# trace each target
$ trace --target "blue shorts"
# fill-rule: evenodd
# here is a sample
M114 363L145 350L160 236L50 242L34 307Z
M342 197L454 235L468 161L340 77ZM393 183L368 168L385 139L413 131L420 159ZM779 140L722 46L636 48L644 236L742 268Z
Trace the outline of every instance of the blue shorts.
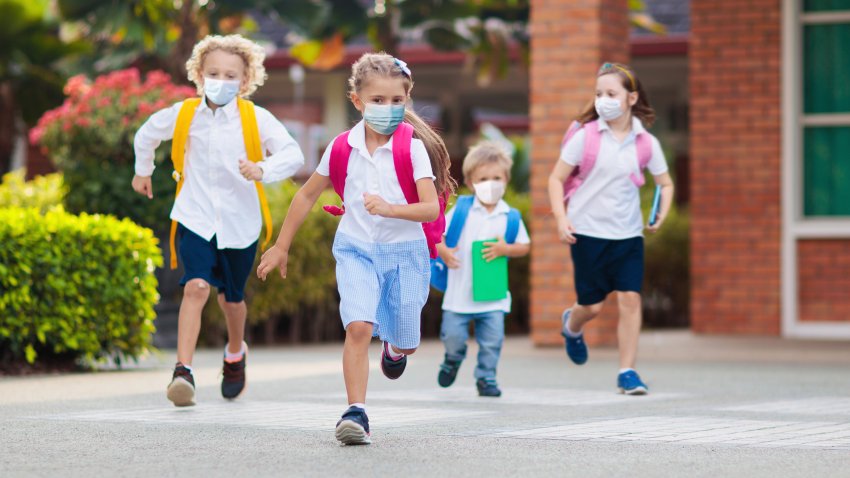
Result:
M365 243L337 231L333 246L333 255L337 262L336 272L340 301L340 312L344 328L356 321L373 323L373 335L401 349L411 349L419 347L421 312L429 295L430 267L428 247L425 239L392 243Z
M610 292L621 291L641 292L644 269L644 248L642 236L621 240L602 239L576 234L576 243L570 246L574 269L574 281L579 304L586 306L603 302Z
M180 224L178 228L179 244L179 256L185 271L180 283L182 287L192 279L201 279L218 289L218 292L224 294L226 302L238 303L244 300L244 291L247 279L252 269L256 254L257 242L244 249L218 249L215 235L208 241Z

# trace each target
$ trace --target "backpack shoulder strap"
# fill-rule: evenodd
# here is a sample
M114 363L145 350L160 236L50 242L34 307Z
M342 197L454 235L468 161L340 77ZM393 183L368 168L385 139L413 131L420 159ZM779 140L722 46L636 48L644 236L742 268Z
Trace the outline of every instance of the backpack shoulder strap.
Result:
M648 165L652 158L652 136L649 132L644 132L637 135L635 140L639 169L638 173L633 173L630 177L635 185L639 187L643 186L645 182L643 171Z
M185 149L187 144L190 126L196 110L200 103L201 98L190 98L183 101L176 120L173 134L171 150L171 156L174 169L177 174L173 175L178 184L182 186L181 179L177 176L182 176L185 163Z
M516 240L519 231L521 220L521 215L519 211L514 208L510 208L507 218L507 223L505 235L505 241L509 244L513 244Z
M450 248L456 247L469 212L474 201L474 196L470 195L463 195L458 197L451 220L446 233L446 246Z
M590 172L594 166L597 159L601 144L601 134L599 130L598 121L591 121L583 126L584 133L585 131L583 152L581 161L579 165L579 176L582 180L586 179Z
M350 131L345 131L335 138L332 146L329 161L329 169L330 177L334 190L343 202L344 200L344 192L347 175L348 165L352 148L348 141Z
M407 123L401 122L392 137L393 143L392 148L394 164L397 178L408 204L413 204L419 202L419 198L418 193L413 175L413 168L411 150L411 145L413 134L413 127Z
M264 159L264 155L254 103L248 100L241 98L237 98L237 105L239 110L242 129L247 158L254 163L260 162ZM262 217L266 225L266 233L261 247L264 250L271 241L273 234L273 227L270 209L263 185L259 180L254 182L258 194Z

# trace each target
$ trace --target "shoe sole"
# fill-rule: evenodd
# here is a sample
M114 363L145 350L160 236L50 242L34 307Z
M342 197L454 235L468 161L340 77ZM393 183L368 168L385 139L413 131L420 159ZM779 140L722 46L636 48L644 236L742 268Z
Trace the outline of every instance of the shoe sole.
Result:
M195 393L194 388L189 382L181 378L177 378L172 381L167 390L167 397L176 407L195 406L194 397Z
M366 445L371 444L371 438L364 428L356 423L349 420L345 420L336 426L335 436L338 441L345 445Z
M628 391L622 388L619 388L619 392L622 394L627 395L631 395L635 396L646 395L648 394L648 389L644 387L637 387L634 389L628 390Z

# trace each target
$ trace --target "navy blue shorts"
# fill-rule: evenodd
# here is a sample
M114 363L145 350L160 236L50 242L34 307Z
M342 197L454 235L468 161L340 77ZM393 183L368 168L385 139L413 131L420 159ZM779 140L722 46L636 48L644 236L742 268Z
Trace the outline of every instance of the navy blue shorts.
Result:
M574 266L574 281L579 304L586 306L603 302L609 293L615 291L624 291L641 292L644 268L644 248L642 236L621 240L603 239L581 235L576 235L577 242L571 246L571 253Z
M218 249L215 235L208 241L180 224L178 228L179 242L179 255L185 271L184 275L180 282L181 287L193 279L201 279L218 289L218 292L224 294L226 302L237 303L243 301L246 282L253 267L256 254L257 242L244 249Z

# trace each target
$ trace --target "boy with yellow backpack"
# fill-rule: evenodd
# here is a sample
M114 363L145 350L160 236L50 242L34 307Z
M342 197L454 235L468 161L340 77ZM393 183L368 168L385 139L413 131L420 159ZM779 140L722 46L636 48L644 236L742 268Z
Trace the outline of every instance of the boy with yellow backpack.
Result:
M247 347L243 339L247 310L243 295L248 275L252 268L263 220L267 226L263 247L271 240L272 224L262 184L283 180L293 175L304 163L303 153L282 124L266 110L245 99L264 83L266 75L263 65L265 54L260 46L238 35L207 36L195 46L186 66L188 77L197 87L200 98L192 98L154 113L135 134L135 176L132 182L134 191L152 198L151 177L154 167L154 151L162 141L172 139L173 176L177 184L177 194L171 214L171 269L177 266L176 235L180 240L179 255L185 270L181 283L184 293L179 312L177 362L166 395L177 407L194 405L194 383L192 361L200 329L201 313L213 285L218 291L218 302L226 317L228 340L225 350L221 391L224 398L233 400L244 390Z

